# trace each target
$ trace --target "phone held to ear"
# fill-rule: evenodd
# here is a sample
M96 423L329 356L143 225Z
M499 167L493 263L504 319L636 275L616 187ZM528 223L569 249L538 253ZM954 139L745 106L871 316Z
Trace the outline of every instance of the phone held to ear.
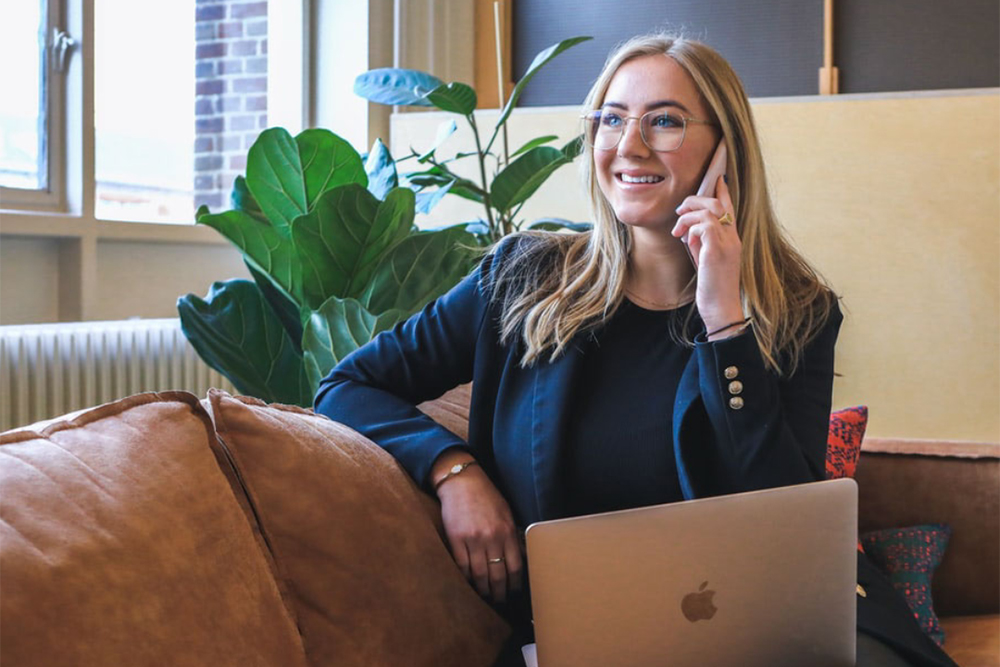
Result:
M715 192L718 179L726 173L727 159L727 151L724 140L720 140L714 154L706 171L706 173L696 193L696 196L703 197L715 197ZM680 238L684 244L693 265L697 271L697 263L687 243L687 233Z

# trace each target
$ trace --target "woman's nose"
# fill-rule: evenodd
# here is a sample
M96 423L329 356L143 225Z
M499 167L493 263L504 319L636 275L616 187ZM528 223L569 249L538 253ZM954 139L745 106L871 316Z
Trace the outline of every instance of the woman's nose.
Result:
M631 156L645 156L649 154L649 150L641 134L641 120L630 118L626 120L618 146L618 155L622 157Z

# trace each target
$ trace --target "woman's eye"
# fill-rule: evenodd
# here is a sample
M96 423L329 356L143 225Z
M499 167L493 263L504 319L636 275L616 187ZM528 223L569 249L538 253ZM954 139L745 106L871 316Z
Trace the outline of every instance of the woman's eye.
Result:
M622 121L621 117L619 115L605 112L601 114L601 125L612 127L616 127L620 125Z
M656 128L674 128L683 126L683 121L679 118L665 113L663 114L655 114L650 120L650 126Z

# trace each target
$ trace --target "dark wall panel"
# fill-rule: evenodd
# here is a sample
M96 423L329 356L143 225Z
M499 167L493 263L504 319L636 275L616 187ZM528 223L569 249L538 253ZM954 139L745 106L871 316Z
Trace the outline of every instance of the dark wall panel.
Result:
M732 63L751 97L810 95L818 93L818 71L822 63L822 0L620 0L614 3L513 0L513 71L519 79L537 52L563 39L579 35L591 35L595 39L569 50L550 63L527 87L519 103L525 106L580 104L613 46L629 37L663 28L708 42ZM994 0L906 0L836 0L835 63L840 69L840 93L1000 86L1000 5Z

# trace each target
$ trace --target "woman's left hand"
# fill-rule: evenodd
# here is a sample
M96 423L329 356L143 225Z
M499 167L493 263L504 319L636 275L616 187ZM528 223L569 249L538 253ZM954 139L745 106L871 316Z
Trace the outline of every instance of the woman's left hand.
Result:
M740 265L742 244L735 223L735 212L725 179L720 177L716 186L717 198L692 196L687 197L676 211L679 217L672 231L673 236L680 238L687 234L687 245L695 262L698 273L696 300L699 313L708 332L744 318L740 295ZM719 222L727 213L731 222Z

